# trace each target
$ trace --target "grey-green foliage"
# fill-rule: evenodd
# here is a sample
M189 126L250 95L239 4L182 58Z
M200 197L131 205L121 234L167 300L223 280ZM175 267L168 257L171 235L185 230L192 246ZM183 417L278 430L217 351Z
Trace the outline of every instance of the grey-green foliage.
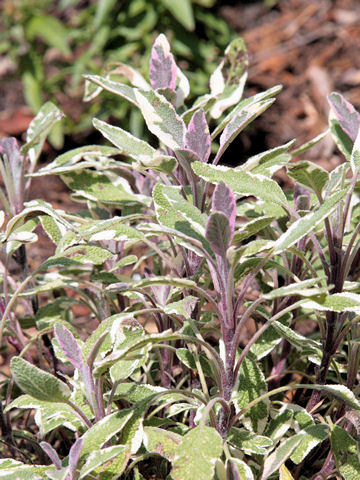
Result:
M308 161L296 161L296 156L321 140L322 135L293 150L294 141L251 157L235 168L217 164L229 144L244 128L272 104L279 87L243 99L248 56L241 38L231 43L209 82L209 92L193 104L189 98L189 82L174 60L167 38L161 33L153 44L148 78L126 64L119 67L128 84L110 75L89 74L86 78L88 98L108 93L140 114L153 138L151 144L122 128L95 118L92 125L114 146L85 146L62 154L50 164L33 172L46 136L62 115L54 105L47 103L30 126L25 146L21 150L15 139L0 140L0 169L5 181L0 196L6 214L0 217L3 227L0 239L4 249L1 339L12 344L20 354L11 360L11 375L17 387L7 389L5 415L34 409L34 422L44 440L39 446L31 426L20 438L31 438L35 449L29 465L0 462L0 475L9 478L18 464L21 478L99 478L109 480L134 474L139 479L146 461L159 469L158 475L176 480L249 479L292 478L285 464L289 459L307 474L316 465L311 454L322 443L321 461L326 461L329 437L338 473L352 480L358 466L355 435L360 409L356 386L360 354L357 324L360 310L358 192L358 112L344 100L330 95L330 127L334 136L340 128L353 142L346 164L329 173ZM57 174L71 190L79 208L74 212L63 211L39 199L26 201L32 178ZM53 254L34 268L26 256L41 234L46 234L54 245ZM275 175L282 166L297 183L293 191L280 188ZM113 2L99 2L95 24L100 26ZM57 470L37 465L40 447L49 457ZM21 443L4 419L9 450ZM303 321L313 326L310 336L297 330ZM18 263L20 272L8 277L11 259ZM210 140L219 136L218 153L212 153ZM344 136L337 142L344 151Z

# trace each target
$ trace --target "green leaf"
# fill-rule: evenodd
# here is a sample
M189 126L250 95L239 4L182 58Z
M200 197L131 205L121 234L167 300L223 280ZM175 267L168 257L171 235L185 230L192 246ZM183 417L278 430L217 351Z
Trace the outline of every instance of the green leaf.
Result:
M124 427L126 423L131 417L133 415L133 411L129 409L123 409L123 410L115 412L103 418L92 427L81 437L84 442L81 457L82 460L86 459L89 454L95 450L97 450L101 447L115 435L119 433Z
M180 361L186 365L189 368L195 371L197 370L197 368L194 355L186 348L176 348L176 354ZM204 355L199 354L199 358L200 364L205 375L211 378L213 377L212 369L207 359Z
M93 123L94 127L98 130L119 149L119 153L130 157L140 163L143 167L161 171L167 173L171 173L177 165L176 158L158 152L147 143L135 137L121 128L112 126L104 122L94 118Z
M185 139L186 127L184 121L177 114L172 104L167 101L165 97L154 91L147 91L139 89L135 91L135 97L147 125L150 131L159 138L160 141L173 150L180 148L181 149L185 147L184 143Z
M260 216L243 224L241 227L236 230L233 240L234 243L238 243L260 232L265 228L270 225L275 218L272 216Z
M52 15L33 16L26 27L26 33L29 39L32 40L36 37L40 37L50 46L55 48L65 55L71 55L71 51L67 43L69 35L67 29L62 22Z
M290 456L301 442L303 438L306 434L303 432L301 432L287 439L270 455L266 458L264 463L263 470L260 480L267 480L271 474L277 471L281 466Z
M330 437L332 450L335 458L337 468L339 472L344 480L357 480L360 476L360 462L359 460L357 443L345 430L334 424Z
M51 465L26 465L20 462L10 459L0 459L0 478L3 480L40 480L49 478L45 472L49 471L49 473L56 470L56 467Z
M86 476L99 467L105 464L116 457L125 452L129 449L127 445L117 445L98 450L96 450L90 453L87 459L80 472L79 479L85 478Z
M125 84L118 82L110 80L107 78L96 75L84 75L85 79L93 83L106 90L116 94L132 103L136 106L139 106L135 96L135 89Z
M106 249L95 245L77 245L66 249L63 253L64 257L68 257L77 262L84 264L90 263L96 265L101 265L107 260L113 257L115 255Z
M181 435L175 433L170 431L164 430L160 428L147 426L149 427L144 427L144 435L143 439L145 447L149 453L157 453L164 457L170 461L174 459L176 454L177 448L181 443L182 439Z
M360 168L360 133L359 133L358 133L356 138L354 144L351 154L350 161L351 167L354 175L359 172ZM360 128L359 131L360 132Z
M190 31L193 31L195 27L195 22L191 2L190 0L183 0L180 2L175 2L172 0L161 0L164 5L184 28Z
M229 458L226 462L227 469L228 475L231 471L230 477L231 479L242 480L254 480L254 476L251 469L244 461L237 458Z
M218 255L224 258L226 257L226 252L230 245L231 239L231 233L229 221L227 217L224 213L218 212L212 212L208 220L206 227L206 238L210 244L213 251Z
M26 393L37 399L50 402L66 402L70 399L71 392L68 386L54 376L36 367L20 357L13 357L10 364L12 374L18 386Z
M350 161L352 149L353 149L353 142L345 131L342 129L339 121L333 118L331 114L329 120L330 127L330 131L335 143L342 154L345 156L346 160Z
M143 195L132 193L127 181L111 172L103 173L87 170L75 171L62 175L62 178L69 188L75 191L77 196L84 202L88 200L101 203L112 206L120 206L126 204L142 203L149 204L148 198Z
M261 174L266 176L270 176L283 166L287 164L291 160L291 155L287 153L289 149L294 145L295 140L293 140L283 145L266 151L251 157L240 167L245 170L257 174Z
M176 449L175 454L175 458L172 463L171 476L173 480L189 480L193 479L202 480L212 480L214 475L215 463L222 453L222 439L215 429L207 426L198 426L191 430L184 436L181 444Z
M199 299L196 297L191 296L187 296L187 297L179 301L170 303L164 306L163 309L165 313L170 314L180 315L187 319L191 318L191 315Z
M55 105L51 102L46 102L40 109L34 119L30 123L26 135L26 139L27 143L23 146L21 150L23 154L28 153L32 167L32 171L42 150L45 140L55 123L62 119L64 116L63 112Z
M256 362L249 357L245 357L241 365L238 376L237 383L233 392L232 399L237 413L242 408L255 399L267 392L267 385L263 374ZM261 401L247 411L243 420L244 425L249 429L255 432L259 433L263 432L267 422L268 414L268 406L265 401Z
M294 480L294 479L290 472L285 465L286 464L282 464L279 470L279 480Z
M346 293L342 293L323 296L319 296L318 298L314 298L307 301L302 305L302 308L314 310L324 311L345 312L349 312L360 313L360 295L355 293L347 292Z
M275 203L281 205L287 205L287 200L282 190L277 183L270 179L261 175L256 175L242 170L221 166L216 166L205 164L201 162L194 162L191 166L196 174L205 180L211 183L216 184L223 180L227 184L234 193L243 196L254 196L266 202Z
M290 343L301 350L305 349L308 351L312 351L315 355L320 356L322 355L322 347L320 343L308 337L305 337L300 334L292 329L281 323L276 321L271 324L275 329L282 337L287 339Z
M340 200L344 197L347 192L346 188L335 193L324 201L317 209L302 217L295 221L276 241L274 245L275 249L275 255L282 252L294 244L303 237L310 232L326 218L335 210Z
M329 175L327 171L318 165L311 162L305 161L293 163L287 166L287 171L288 175L298 183L305 187L310 189L320 196L323 190L329 179Z
M290 284L286 286L275 289L264 295L264 298L271 299L288 296L300 296L309 297L313 296L320 295L327 292L327 289L320 287L313 287L316 285L324 278L317 277L319 278L310 279Z
M233 427L230 431L227 437L227 441L244 452L248 454L254 454L265 455L269 447L273 444L273 439L253 433L246 430Z
M304 460L310 451L323 441L328 437L329 430L329 426L325 424L319 424L317 425L312 425L303 430L306 435L304 436L299 444L289 458L296 464L298 464Z

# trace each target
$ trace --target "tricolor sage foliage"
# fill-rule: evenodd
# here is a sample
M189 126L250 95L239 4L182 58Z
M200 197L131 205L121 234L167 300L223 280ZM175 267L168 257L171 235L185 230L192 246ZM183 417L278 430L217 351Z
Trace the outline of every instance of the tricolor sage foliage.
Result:
M234 138L272 104L279 87L244 98L247 61L245 46L240 39L230 44L221 63L210 78L210 92L188 107L189 82L174 60L167 38L160 34L153 46L148 80L128 65L121 70L127 81L93 75L86 76L86 100L108 90L140 111L154 140L149 144L116 126L94 118L93 125L105 137L103 145L92 145L66 152L44 167L36 170L36 162L48 132L62 115L53 104L46 104L30 125L25 145L20 148L15 139L0 140L2 188L2 284L0 337L4 349L10 344L16 352L11 361L11 376L3 382L1 412L2 446L9 456L0 460L0 479L102 479L242 480L291 479L360 478L358 447L360 411L359 393L360 237L359 179L360 159L359 113L339 93L330 94L329 131L295 149L294 141L239 161L237 168L224 167L224 154ZM27 200L32 178L59 174L80 206L75 214L55 208L41 199ZM345 160L331 172L298 157L330 132ZM30 269L28 260L40 234L46 234L54 244L54 255ZM295 188L284 191L273 177L283 167ZM86 308L81 321L75 313L77 304ZM306 337L300 327L304 322L312 328Z

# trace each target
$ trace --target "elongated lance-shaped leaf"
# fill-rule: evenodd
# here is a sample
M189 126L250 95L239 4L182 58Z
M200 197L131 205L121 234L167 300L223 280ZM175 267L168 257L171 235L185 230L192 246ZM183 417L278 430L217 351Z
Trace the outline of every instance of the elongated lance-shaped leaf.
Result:
M158 152L147 143L137 138L126 131L118 127L112 126L98 119L94 119L93 122L94 127L98 130L119 149L120 153L136 160L144 167L155 169L159 169L166 172L172 172L176 166L176 162L175 158Z
M231 233L229 221L225 214L218 212L212 212L207 222L206 227L206 232L205 236L214 252L223 258L226 256L226 252L230 245L232 236L231 237Z
M360 173L360 129L359 127L358 133L355 140L351 155L350 160L351 167L353 174Z
M173 150L184 147L184 141L186 129L185 123L177 114L172 104L162 95L154 91L135 90L135 97L146 123L149 129L166 146Z
M147 451L153 453L157 453L171 461L175 458L176 452L177 447L181 444L183 437L176 433L159 428L155 427L144 427L144 435L143 439L145 447Z
M113 81L107 78L96 75L84 75L84 78L89 81L94 83L102 88L123 98L124 98L138 107L138 104L135 95L135 89L127 85L120 82Z
M205 164L201 162L193 162L192 168L196 174L205 180L215 184L221 181L225 182L234 193L243 196L254 196L265 202L275 203L281 205L287 205L287 200L280 186L273 180L263 176L250 173L239 169L235 169L223 166L217 166Z
M10 208L12 215L20 213L23 208L24 196L24 183L25 159L23 155L21 155L17 140L13 137L7 137L9 138L0 139L0 158L5 156L1 168L2 179L6 188L9 204L9 206L4 205L4 207Z
M325 424L320 424L316 425L312 425L308 427L303 430L306 434L294 451L290 458L296 465L303 461L310 451L314 449L316 446L327 438L329 433L329 426Z
M305 436L306 434L305 432L301 432L287 439L271 454L265 459L262 475L260 480L267 480L271 474L277 471L281 466L290 456Z
M84 442L81 454L81 459L85 459L92 451L100 449L105 443L122 430L127 422L133 416L133 411L129 409L123 410L115 412L103 418L94 425L93 427L86 431L82 438Z
M320 166L308 161L302 161L291 164L287 166L287 171L288 175L298 183L305 187L310 189L320 196L329 179L329 173L324 169Z
M323 202L320 207L294 222L287 230L287 231L278 238L274 245L275 249L275 253L280 253L296 243L300 239L310 232L336 209L338 202L344 197L347 192L346 188L335 193Z
M169 88L175 91L177 75L177 68L173 56L170 51L170 46L164 34L160 34L156 39L153 45L151 54L149 74L149 79L154 90Z
M63 324L57 323L54 328L54 333L59 345L63 352L65 356L70 362L74 367L80 370L84 364L82 356L81 350L74 336L70 330L66 328Z
M290 472L285 465L286 464L282 464L279 470L279 480L294 480L294 478Z
M28 128L26 137L27 143L22 148L22 153L24 154L28 153L30 161L31 167L30 171L32 172L43 147L46 138L53 126L64 117L64 113L57 108L52 102L46 102L41 108L35 117L31 122Z
M287 153L290 148L295 144L295 140L293 140L283 145L266 151L251 157L243 164L241 165L241 169L257 174L261 174L266 176L270 176L291 160L291 155Z
M209 129L203 109L197 109L194 113L188 125L185 137L185 147L196 153L200 160L201 161L207 163L211 152L211 141Z
M188 432L183 438L182 442L175 450L175 458L172 463L171 477L175 480L188 480L192 479L203 480L209 480L213 479L216 461L220 456L222 452L222 439L215 429L207 426L198 426Z
M26 393L37 399L52 402L65 402L70 398L71 392L68 386L54 376L36 367L20 357L13 357L10 364L12 374L18 386Z
M341 127L347 134L354 143L360 127L360 113L354 108L352 104L345 99L341 94L336 92L332 92L328 97L328 100L332 111L339 122Z
M343 292L343 293L321 296L317 298L310 299L303 304L303 308L309 309L313 309L321 311L348 312L360 313L360 295L355 293L349 292Z
M91 452L87 458L85 463L80 472L79 479L85 478L93 471L99 467L106 464L113 459L128 451L129 447L126 445L116 445L105 448L96 450ZM106 474L106 470L101 472L105 476Z
M78 438L72 446L70 450L69 455L70 479L74 478L74 476L78 462L80 457L84 442L83 438Z
M151 88L150 84L146 81L139 71L128 65L121 62L117 62L115 68L108 73L108 75L121 75L125 76L134 87L141 88L145 90L150 90Z
M254 475L251 469L244 461L237 458L229 458L226 462L227 471L228 477L225 478L230 478L234 480L254 480Z
M281 85L277 85L263 92L257 94L251 97L242 100L231 110L219 124L212 132L211 135L212 140L217 137L217 136L233 118L238 115L244 110L248 109L252 105L259 103L264 100L268 99L281 91L282 87Z
M242 111L233 118L225 127L220 137L220 146L218 151L214 160L214 164L217 164L224 153L228 147L231 143L242 130L252 121L256 118L268 108L275 100L273 99L268 99L252 105Z
M227 437L227 441L236 447L240 449L246 453L252 453L262 455L266 454L269 447L273 445L273 440L268 437L256 434L245 429L241 429L234 427L232 427Z
M221 181L215 188L212 199L212 208L214 212L219 212L224 214L227 218L229 222L231 236L230 243L232 239L234 234L236 215L236 203L235 198L231 189L227 186L225 182Z
M310 279L290 284L280 288L271 290L271 291L263 296L264 298L268 299L272 299L282 297L292 296L296 295L308 297L321 295L320 294L328 293L328 289L325 287L316 288L315 285L318 285L321 280L324 280L325 277L317 277L319 278Z

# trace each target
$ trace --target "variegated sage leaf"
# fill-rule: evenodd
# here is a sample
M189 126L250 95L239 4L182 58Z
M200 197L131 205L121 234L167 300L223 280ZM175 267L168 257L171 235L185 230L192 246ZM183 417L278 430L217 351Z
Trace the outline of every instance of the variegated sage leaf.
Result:
M135 90L135 97L149 130L166 146L173 150L184 147L185 139L186 127L184 122L176 112L172 104L167 101L165 97L154 91L139 90Z
M71 392L68 386L63 382L54 376L36 367L20 357L13 357L10 364L12 374L19 388L31 396L37 399L49 402L65 402L70 398Z
M155 427L151 427L147 426L149 427L144 427L143 440L145 447L149 453L157 453L164 457L170 461L174 459L176 455L176 451L178 447L181 443L183 439L179 434L159 428Z
M218 212L212 212L207 222L206 227L206 238L210 244L211 247L216 254L222 257L226 257L226 252L230 245L231 241L231 231L229 221L225 214Z
M199 157L200 161L207 163L211 152L211 141L209 129L203 109L197 109L194 113L188 125L185 137L185 147L189 149L195 153Z
M228 476L227 479L230 478L233 480L254 480L254 475L251 469L244 461L237 458L229 458L226 462Z
M298 183L305 187L310 189L318 195L316 196L320 196L329 179L329 175L327 171L322 167L311 162L306 161L302 161L291 164L287 166L287 171L288 175Z
M335 458L337 468L341 476L345 480L355 480L360 478L360 462L358 454L357 442L351 435L342 428L336 425L333 425L330 437L332 450Z
M228 218L231 235L231 240L232 240L234 233L236 214L236 201L231 189L227 186L225 182L221 181L215 188L212 198L212 207L213 211L222 213Z
M293 140L283 145L266 151L251 157L243 164L242 164L241 168L252 173L259 174L271 177L274 173L285 165L291 160L292 156L288 151L294 144L296 140Z
M329 426L325 424L319 424L317 425L311 425L302 431L306 433L299 444L289 458L296 464L298 464L304 460L311 450L313 450L316 446L327 438L329 433Z
M350 162L353 173L354 174L358 174L360 170L360 128L359 128L357 136L355 140L353 148L351 153Z
M306 435L304 432L300 432L300 433L288 438L276 448L276 450L267 457L264 462L263 471L260 480L266 480L275 472L281 467L294 451L299 444Z
M222 439L215 429L207 426L198 426L191 430L184 436L180 445L175 450L175 457L172 464L171 476L173 480L188 480L196 478L198 480L212 480L214 475L215 465L216 461L220 456L222 452Z
M234 193L243 196L254 196L264 201L281 205L287 205L287 200L280 186L274 181L261 175L256 175L239 169L235 169L223 166L217 166L205 164L201 162L195 162L191 165L195 173L206 181L216 184L222 181L225 182Z
M255 433L249 431L245 429L241 429L234 427L232 427L227 437L227 441L244 452L251 454L265 455L269 447L273 445L273 440L268 437L259 435Z
M80 479L84 478L99 467L106 464L116 457L118 457L122 454L127 452L130 448L126 445L116 445L105 448L96 450L91 452L86 460L85 464L83 466L80 471L79 478ZM102 468L101 473L106 472L106 466L104 470Z
M336 92L332 92L328 97L328 100L332 111L339 122L341 127L347 134L354 143L360 127L360 113L355 109L353 105L344 98L341 94Z
M177 75L177 68L173 56L170 51L170 45L164 34L160 34L156 39L152 47L149 72L149 77L153 90L168 88L175 91Z

